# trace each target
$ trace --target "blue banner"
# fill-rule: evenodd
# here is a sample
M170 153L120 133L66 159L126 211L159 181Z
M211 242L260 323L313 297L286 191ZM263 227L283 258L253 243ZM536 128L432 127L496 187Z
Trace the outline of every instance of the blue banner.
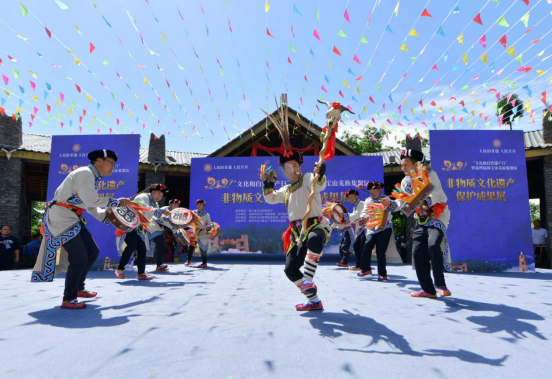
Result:
M193 158L191 172L190 209L195 209L195 201L200 198L206 201L206 211L210 213L211 221L219 223L222 232L211 244L210 252L228 252L283 253L283 245L281 237L289 222L288 215L284 204L269 205L264 202L262 191L262 182L259 177L261 165L265 163L278 171L277 189L288 183L277 157L230 157L228 158ZM349 211L352 211L352 203L345 203L345 192L369 181L383 181L383 162L381 156L337 156L326 163L327 188L322 193L323 201L343 202ZM338 253L340 234L335 231L329 243L324 249L324 253ZM306 156L301 172L311 172L318 157ZM361 200L369 196L366 192L359 190Z
M53 199L55 191L69 173L80 167L89 165L87 154L91 151L99 149L106 149L115 151L118 156L116 166L111 176L103 177L99 183L100 195L117 198L133 196L137 191L139 160L140 135L77 135L75 136L53 136L52 142L48 181L48 201ZM93 268L103 268L107 258L113 263L118 262L119 258L116 247L115 227L101 223L86 212L85 217L88 229L94 238L100 250L100 254Z
M523 131L430 131L431 149L431 167L439 176L443 189L446 193L451 214L448 235L453 263L459 269L470 271L535 271L532 243L527 175Z

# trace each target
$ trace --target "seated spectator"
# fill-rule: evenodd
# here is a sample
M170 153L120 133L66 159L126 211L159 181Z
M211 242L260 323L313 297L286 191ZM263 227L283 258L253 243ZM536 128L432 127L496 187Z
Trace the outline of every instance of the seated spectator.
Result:
M32 259L36 260L42 240L43 236L40 234L36 234L33 236L33 240L28 243L25 248L24 254L27 259L33 258Z
M534 220L534 227L532 230L532 237L534 250L535 262L545 262L549 248L550 243L548 233L546 229L541 228L541 220Z
M11 227L7 225L2 225L0 231L1 231L0 240L0 270L10 270L14 268L14 264L19 264L19 242L17 238L11 235Z

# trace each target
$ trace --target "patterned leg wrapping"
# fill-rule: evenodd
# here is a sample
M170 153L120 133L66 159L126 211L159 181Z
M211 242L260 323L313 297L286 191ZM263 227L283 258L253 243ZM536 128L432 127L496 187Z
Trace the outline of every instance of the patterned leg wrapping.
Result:
M308 280L312 282L320 259L321 253L315 253L309 250L308 249L307 255L305 261L304 271L304 275Z

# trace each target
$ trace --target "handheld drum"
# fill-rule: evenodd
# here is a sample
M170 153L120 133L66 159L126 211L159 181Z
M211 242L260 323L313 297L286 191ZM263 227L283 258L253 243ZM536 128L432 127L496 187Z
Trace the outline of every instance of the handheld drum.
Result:
M130 207L127 206L123 207L106 208L106 215L109 221L118 229L126 233L131 231L137 228L140 224L140 220L138 214Z
M208 237L208 238L212 239L216 237L219 233L220 231L220 227L217 222L212 222L206 226L205 231Z
M339 203L333 203L327 202L323 211L324 215L332 220L335 224L347 224L349 221L349 217L348 212L344 205Z
M192 213L189 209L185 208L176 208L170 212L169 221L173 226L178 227L182 227L187 225L191 222L193 218Z
M434 186L431 182L426 168L420 163L418 163L416 171L411 173L411 180L412 192L408 193L403 190L397 184L395 189L390 196L405 203L397 209L407 216L410 216L423 201L427 195L431 193L434 189Z

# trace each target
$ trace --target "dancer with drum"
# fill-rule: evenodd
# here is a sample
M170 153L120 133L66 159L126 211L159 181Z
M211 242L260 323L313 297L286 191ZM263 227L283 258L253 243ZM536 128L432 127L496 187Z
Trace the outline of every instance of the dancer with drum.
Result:
M197 229L197 247L200 251L202 262L200 265L196 266L196 268L207 268L207 252L209 248L209 239L206 228L211 223L211 219L209 213L205 211L206 202L202 198L195 201L197 209L193 211L196 215L200 217L201 221L201 225ZM190 244L188 247L188 253L187 260L184 265L189 266L191 263L193 254L196 248Z
M96 292L85 290L85 280L89 271L99 254L99 250L93 238L86 227L86 223L82 215L86 210L99 221L109 224L104 207L123 207L129 204L130 200L125 198L115 199L99 196L98 185L103 176L110 176L114 170L117 159L116 153L110 150L103 149L90 152L88 156L90 165L78 169L70 173L56 190L54 195L54 199L48 203L44 213L42 226L44 237L32 275L32 282L52 281L55 274L66 272L64 295L61 308L66 309L82 309L86 307L85 303L78 301L77 297L90 298L97 296Z
M443 190L437 174L434 170L430 170L428 175L427 171L423 166L424 160L424 154L420 151L413 149L401 151L401 169L406 174L400 185L403 194L398 193L397 203L402 211L409 210L415 212L416 226L413 231L413 256L417 277L423 290L410 293L412 297L419 297L434 298L438 296L451 296L451 292L447 287L445 282L444 271L451 271L451 259L447 239L447 229L450 218L450 210L446 203L447 197ZM412 193L413 199L409 202L398 198L400 197L406 198L404 193ZM425 187L416 197L417 188ZM427 187L431 187L424 196L423 193ZM434 283L431 277L431 267L433 271Z
M378 281L388 281L386 266L386 254L393 232L392 216L391 214L397 207L396 203L382 193L384 186L382 182L371 181L365 185L370 192L370 196L365 200L362 214L367 215L370 211L371 204L382 204L383 218L380 224L371 227L367 227L365 231L366 241L363 247L360 271L357 275L359 277L364 277L372 274L371 265L371 259L372 251L375 247L376 251L378 270Z
M354 271L359 271L361 266L362 252L366 240L365 227L365 220L361 217L364 207L364 202L359 199L359 192L355 189L350 189L346 194L347 201L353 204L353 212L349 214L349 219L353 227L357 228L352 244L352 246L355 256L355 266L348 268Z
M350 255L353 251L354 233L354 227L350 221L350 216L343 204L336 203L331 205L323 210L327 212L327 216L333 220L332 229L335 231L340 231L341 237L339 252L341 258L340 262L336 263L337 266L346 268L349 267L348 263Z
M135 251L137 252L136 262L138 271L137 280L152 280L153 276L145 273L146 257L147 253L155 249L157 256L157 266L156 271L167 271L168 267L162 264L165 250L163 235L163 230L159 225L158 221L162 215L170 216L170 212L159 208L158 203L168 191L164 185L160 184L153 184L143 193L141 193L135 197L134 202L142 206L144 216L145 216L149 225L141 225L137 228L127 233L122 234L118 233L117 246L120 252L122 251L119 265L115 272L116 278L125 279L124 269Z

